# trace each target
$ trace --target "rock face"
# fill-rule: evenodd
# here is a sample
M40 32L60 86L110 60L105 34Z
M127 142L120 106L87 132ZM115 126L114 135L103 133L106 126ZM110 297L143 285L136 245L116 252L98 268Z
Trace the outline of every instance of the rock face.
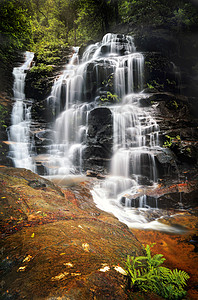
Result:
M88 127L86 148L83 155L84 161L84 169L91 169L106 172L109 170L110 161L112 154L112 148L113 140L112 136L113 132L113 123L112 114L109 108L97 108L92 110L89 115L88 123Z
M9 150L9 146L7 142L7 130L10 125L10 117L12 109L12 103L10 97L4 93L0 93L0 165L5 165L12 166L12 164L11 160L7 157L8 155Z
M111 215L96 208L89 192L90 183L86 182L76 185L72 188L63 188L62 190L51 182L25 169L7 168L0 168L0 175L1 223L1 283L3 299L72 299L79 300L104 299L128 299L124 289L125 283L125 276L118 272L118 265L124 267L123 262L127 255L142 255L142 249L140 244L128 228Z
M166 151L172 152L174 156L175 165L180 171L181 176L183 172L188 173L192 172L192 175L196 168L198 161L197 152L198 146L197 139L198 137L196 128L198 124L198 119L193 116L193 110L189 102L190 100L185 96L165 92L161 93L153 93L149 99L155 109L161 131L163 132L162 142L167 149Z

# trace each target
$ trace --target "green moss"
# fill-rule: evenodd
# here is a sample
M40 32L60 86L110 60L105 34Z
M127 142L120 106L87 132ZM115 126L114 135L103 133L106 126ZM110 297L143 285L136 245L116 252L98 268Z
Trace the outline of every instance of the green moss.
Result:
M8 112L6 108L2 105L0 105L0 127L4 129L4 131L7 127L7 123L6 125L7 122Z
M30 72L35 74L39 74L44 76L48 76L49 75L53 72L54 66L52 65L46 65L42 63L40 64L38 64L38 65L31 68Z

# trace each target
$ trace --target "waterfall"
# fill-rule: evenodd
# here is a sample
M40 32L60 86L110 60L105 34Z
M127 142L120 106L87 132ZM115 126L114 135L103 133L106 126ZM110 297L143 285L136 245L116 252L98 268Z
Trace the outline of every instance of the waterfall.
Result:
M136 53L136 49L134 45L133 38L129 36L110 34L105 35L101 43L97 43L88 47L84 52L81 63L79 63L77 46L73 48L73 54L62 75L54 83L51 94L48 99L48 102L51 106L56 117L54 125L54 143L48 148L48 158L45 164L46 173L49 175L56 175L75 174L83 171L83 153L87 147L86 142L89 114L92 109L98 106L97 100L102 92L101 86L109 76L112 76L112 83L115 87L115 95L121 99L130 92L141 90L143 85L143 69L144 59L142 54ZM116 113L121 116L122 111Z
M11 125L8 132L9 145L10 147L9 155L11 158L15 167L17 167L29 169L35 172L36 170L35 164L32 158L34 145L30 135L31 115L31 101L27 101L25 98L25 92L24 94L26 72L30 68L34 55L34 54L30 52L25 52L25 62L19 67L15 67L13 70L14 81L13 90L14 98L15 104L14 102L11 118Z
M143 93L144 75L144 57L142 53L137 52L134 43L133 37L108 33L103 37L102 41L88 46L79 60L79 47L74 47L71 56L62 73L55 81L50 95L47 100L48 105L54 117L53 126L47 128L53 136L51 144L45 145L46 152L34 159L44 167L44 174L52 178L83 174L88 169L86 163L90 160L92 164L100 167L99 162L102 156L101 151L107 153L109 165L109 172L105 179L98 181L91 191L94 201L99 208L112 213L121 221L130 226L146 228L148 221L144 214L145 210L157 209L157 198L148 196L144 190L157 186L158 174L156 156L161 150L159 141L160 129L155 119L147 107L142 107L142 101L150 96ZM24 89L25 72L30 65L32 58L32 53L26 53L26 63L13 71L15 77L14 90L15 103L12 115L12 125L9 132L10 148L10 154L16 166L28 168L35 171L35 165L32 158L34 145L30 135L31 115L31 103L25 100ZM111 119L113 124L100 127L101 132L97 133L96 124L91 124L97 118L103 123L102 114ZM106 140L102 141L107 130L111 133L112 128L111 141L107 144L106 149L101 149L101 142L104 147ZM88 152L91 146L93 152ZM97 116L96 109L101 116Z

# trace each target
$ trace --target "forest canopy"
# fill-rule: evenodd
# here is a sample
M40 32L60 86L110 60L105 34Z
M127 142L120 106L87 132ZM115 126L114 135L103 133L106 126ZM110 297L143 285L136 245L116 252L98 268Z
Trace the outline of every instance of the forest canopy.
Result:
M135 26L164 26L176 31L187 30L192 30L198 22L198 18L196 1L184 0L131 0L127 1L123 0L0 0L0 38L1 42L0 55L1 59L6 60L12 52L17 49L21 50L28 49L35 51L44 45L58 45L63 47L67 45L79 45L91 39L95 39L99 38L105 33L109 31L111 27L119 23L132 24Z

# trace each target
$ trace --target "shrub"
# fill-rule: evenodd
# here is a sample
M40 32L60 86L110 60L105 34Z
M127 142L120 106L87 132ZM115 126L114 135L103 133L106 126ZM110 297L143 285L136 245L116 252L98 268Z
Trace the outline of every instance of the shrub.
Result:
M150 249L154 244L150 245L152 246L146 245L145 249L146 253L146 256L132 257L134 256L127 256L126 265L127 269L126 270L130 287L130 289L135 290L139 290L145 292L151 291L167 299L182 299L186 295L186 291L184 289L186 282L190 277L186 272L177 269L171 270L168 268L161 266L165 260L162 254L151 255L151 251Z

